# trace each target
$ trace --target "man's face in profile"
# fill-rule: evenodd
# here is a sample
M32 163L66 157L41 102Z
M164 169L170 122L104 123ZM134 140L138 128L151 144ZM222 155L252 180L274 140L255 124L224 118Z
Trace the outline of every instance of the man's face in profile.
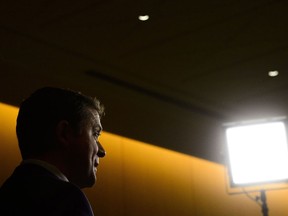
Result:
M98 139L102 130L101 121L100 123L100 118L96 110L88 109L89 114L90 116L82 125L79 132L75 134L75 135L70 146L69 153L72 157L71 158L71 181L77 185L81 188L90 187L94 185L96 181L96 177L97 167L99 164L99 159L98 152L99 150Z

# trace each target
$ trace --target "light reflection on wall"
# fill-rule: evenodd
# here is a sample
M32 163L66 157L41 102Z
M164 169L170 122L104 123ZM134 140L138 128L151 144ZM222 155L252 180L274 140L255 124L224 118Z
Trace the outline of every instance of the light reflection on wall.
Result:
M18 108L1 103L0 104L0 184L12 173L15 167L21 160L20 152L18 148L17 140L16 135L16 117L18 112Z

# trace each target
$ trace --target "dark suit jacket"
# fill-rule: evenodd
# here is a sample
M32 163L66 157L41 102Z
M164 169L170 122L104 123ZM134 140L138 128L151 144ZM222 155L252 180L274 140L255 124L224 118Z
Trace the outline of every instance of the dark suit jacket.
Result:
M86 197L78 187L68 182L62 181L44 168L34 164L22 164L16 168L11 177L4 183L0 189L0 215L5 216L9 215L13 216L17 215L42 216L58 216L62 215L81 216L92 216L93 214L89 203Z

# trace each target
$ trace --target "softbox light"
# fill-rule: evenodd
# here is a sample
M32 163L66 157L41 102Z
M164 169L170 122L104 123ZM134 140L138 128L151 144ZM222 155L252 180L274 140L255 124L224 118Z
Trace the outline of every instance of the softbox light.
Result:
M275 119L256 121L242 122L225 124L227 149L229 166L230 180L232 186L245 186L266 183L285 181L288 179L288 153L285 120L284 118L279 119Z

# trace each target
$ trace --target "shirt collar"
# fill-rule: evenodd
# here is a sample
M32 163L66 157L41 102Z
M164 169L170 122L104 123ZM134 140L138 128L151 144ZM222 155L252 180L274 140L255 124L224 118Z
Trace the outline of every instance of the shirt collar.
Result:
M35 164L40 166L44 168L53 174L61 180L66 181L64 182L69 182L69 181L65 175L56 167L53 165L51 165L51 164L41 160L33 159L27 159L22 162L22 164Z

